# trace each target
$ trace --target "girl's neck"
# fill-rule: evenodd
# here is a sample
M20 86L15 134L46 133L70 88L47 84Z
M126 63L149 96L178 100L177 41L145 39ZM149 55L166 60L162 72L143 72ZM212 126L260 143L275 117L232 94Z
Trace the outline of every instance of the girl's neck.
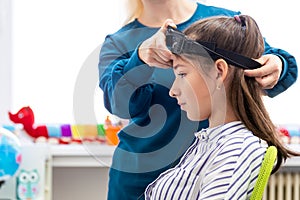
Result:
M209 122L209 126L210 128L217 127L217 126L226 124L232 122L237 121L241 121L237 119L239 118L233 117L229 116L231 117L226 116L226 118L222 120L211 120L210 118Z
M209 118L209 127L215 127L221 125L226 124L230 122L236 121L240 121L239 120L236 116L231 106L227 104L225 108L222 109L222 108L215 109L211 116Z
M174 24L179 24L184 22L188 20L194 13L198 5L194 2L189 0L142 0L145 9L143 10L141 14L138 18L138 21L146 26L153 27L159 27L163 24L166 19L171 19L176 23Z

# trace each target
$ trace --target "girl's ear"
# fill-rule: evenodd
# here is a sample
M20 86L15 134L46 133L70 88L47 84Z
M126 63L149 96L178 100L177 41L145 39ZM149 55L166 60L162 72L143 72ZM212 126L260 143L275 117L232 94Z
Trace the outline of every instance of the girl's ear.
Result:
M227 62L223 59L219 59L215 61L215 66L217 74L216 80L217 84L217 88L220 88L222 84L224 84L225 79L226 79L228 71L228 66Z

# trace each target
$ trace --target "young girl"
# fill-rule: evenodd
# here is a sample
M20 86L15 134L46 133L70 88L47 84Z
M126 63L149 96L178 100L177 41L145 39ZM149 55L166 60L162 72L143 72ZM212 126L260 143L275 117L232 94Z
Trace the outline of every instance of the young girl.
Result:
M111 113L121 118L130 120L129 124L118 133L119 143L113 155L112 163L110 167L107 200L129 200L144 199L144 192L147 185L156 179L159 174L177 164L183 154L193 142L194 137L192 133L208 126L208 121L204 120L200 122L191 122L177 104L175 99L171 98L168 93L174 79L173 71L170 67L170 51L166 55L161 50L165 48L164 34L160 34L160 28L166 19L172 19L178 30L183 30L199 19L218 15L235 16L241 12L218 7L206 5L194 0L127 0L126 4L129 8L124 9L131 20L117 31L106 36L99 55L99 85L103 92L103 100L105 108ZM270 97L274 97L287 89L297 80L297 64L295 58L289 53L282 49L271 46L265 41L265 53L260 59L263 65L259 70L247 70L246 76L257 77L257 81ZM155 36L163 36L158 38ZM168 69L161 69L167 67Z
M209 119L209 127L195 133L196 139L175 167L164 172L148 186L145 192L146 199L248 199L251 195L268 145L275 145L278 150L277 160L273 172L277 171L282 163L287 157L298 154L286 148L281 142L275 126L272 122L265 108L261 97L263 93L261 88L255 79L244 75L244 69L260 67L253 59L261 57L264 51L264 40L256 23L250 16L240 15L233 17L220 16L208 18L198 21L185 30L186 37L177 39L171 46L171 52L178 54L173 60L173 70L176 78L170 90L170 96L176 98L182 110L186 111L188 118L194 121ZM178 43L183 45L177 48Z

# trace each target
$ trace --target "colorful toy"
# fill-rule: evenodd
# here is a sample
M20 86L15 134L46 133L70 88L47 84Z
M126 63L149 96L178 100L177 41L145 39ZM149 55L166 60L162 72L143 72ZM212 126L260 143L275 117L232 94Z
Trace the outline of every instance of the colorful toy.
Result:
M287 128L285 127L281 127L283 126L279 127L278 128L280 135L279 135L281 139L284 143L288 144L290 143L290 139L291 137Z
M283 141L288 144L300 144L300 126L295 124L284 124L286 125L281 125L279 128L281 135L280 135Z
M109 117L110 116L107 116L105 122L105 133L107 141L108 144L113 145L117 145L119 141L117 134L120 129L120 127L118 126L114 126L111 121Z
M0 127L0 188L3 183L9 179L14 176L14 175L17 171L18 170L22 160L22 157L20 147L20 143L18 139L13 133L6 129Z
M112 135L117 135L117 133L121 127L111 125L104 128L103 124L94 125L86 124L80 124L72 125L68 124L50 125L43 125L35 126L34 121L34 113L32 109L28 106L20 109L17 113L13 114L10 112L8 113L11 121L15 123L19 123L23 125L23 128L28 134L32 138L37 142L44 141L52 143L67 144L73 143L92 142L98 142L102 143L106 142L113 145L117 144L116 138L111 142ZM109 133L109 137L107 140L106 133L107 132Z
M36 169L29 171L22 169L21 169L19 174L17 178L17 196L18 200L23 200L34 199L38 196L39 192L39 182L40 180L38 172Z

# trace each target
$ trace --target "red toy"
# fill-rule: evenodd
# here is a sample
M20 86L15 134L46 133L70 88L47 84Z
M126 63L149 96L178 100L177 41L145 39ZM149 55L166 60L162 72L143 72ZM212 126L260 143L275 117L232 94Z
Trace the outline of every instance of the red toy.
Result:
M287 128L281 127L278 128L280 135L280 136L283 142L287 144L289 144L291 139L291 137Z
M32 110L29 106L28 106L20 109L16 114L12 114L11 112L8 113L9 115L10 120L15 123L19 123L23 124L23 127L26 132L32 137L36 139L36 138L40 137L44 137L48 138L49 137L47 129L48 128L44 125L40 125L36 127L34 127L34 114Z

